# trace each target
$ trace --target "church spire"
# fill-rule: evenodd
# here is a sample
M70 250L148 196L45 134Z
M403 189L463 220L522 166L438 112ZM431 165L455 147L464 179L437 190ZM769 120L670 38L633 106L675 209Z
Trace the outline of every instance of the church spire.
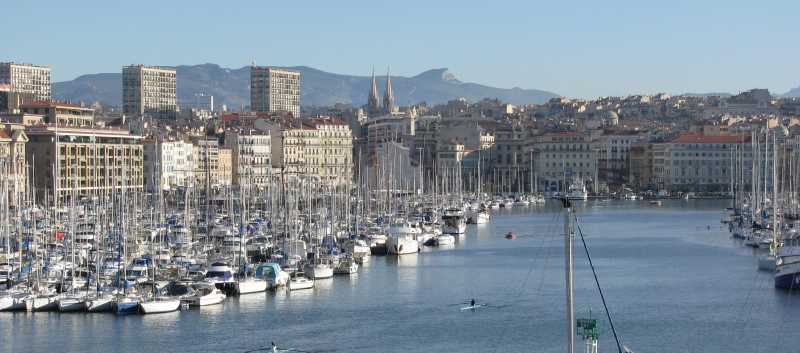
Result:
M389 70L387 66L387 78L386 89L384 93L383 100L383 105L384 109L388 110L388 112L392 112L394 105L394 97L393 92L391 86Z
M375 110L379 108L380 107L379 103L378 92L376 85L374 69L374 67L373 66L372 83L371 90L368 96L368 103L367 105L369 110Z

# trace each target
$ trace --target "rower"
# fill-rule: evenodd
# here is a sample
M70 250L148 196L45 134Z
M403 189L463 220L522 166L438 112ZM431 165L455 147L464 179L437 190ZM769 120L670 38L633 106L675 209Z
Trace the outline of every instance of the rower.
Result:
M472 306L474 307L476 303L475 299L472 299L471 302L471 306Z
M271 345L271 352L277 352L277 350L276 346L274 342L272 342Z

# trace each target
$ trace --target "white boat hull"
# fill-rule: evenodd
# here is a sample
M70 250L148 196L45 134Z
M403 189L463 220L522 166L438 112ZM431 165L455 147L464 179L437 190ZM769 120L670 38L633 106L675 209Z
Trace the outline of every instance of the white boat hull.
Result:
M93 312L103 312L112 311L114 302L112 298L98 298L94 299L85 301L85 307L86 311Z
M305 269L305 274L307 278L318 279L329 278L333 277L333 270L330 266L326 265L316 265L314 266L310 266Z
M288 282L287 288L290 290L296 290L309 289L313 288L315 282L311 279L301 278L295 278Z
M141 311L146 314L163 313L175 311L180 307L181 300L164 300L160 301L150 301L141 303L140 306Z
M455 243L455 237L451 235L447 234L442 234L444 235L440 235L435 238L435 244L438 245L450 245Z
M86 300L82 298L63 298L59 300L58 308L60 312L79 311L84 311L86 307Z
M407 237L397 238L391 237L386 240L386 246L388 254L394 254L399 255L416 253L419 252L419 246L416 240Z
M267 282L262 280L246 280L244 281L240 281L236 283L236 289L237 293L242 294L256 293L265 291L267 287Z

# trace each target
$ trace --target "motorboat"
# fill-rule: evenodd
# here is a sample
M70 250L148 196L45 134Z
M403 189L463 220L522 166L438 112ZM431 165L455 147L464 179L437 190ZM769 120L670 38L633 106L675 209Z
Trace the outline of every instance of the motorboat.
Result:
M142 313L147 314L163 313L175 311L180 307L181 302L179 299L175 299L171 297L163 296L158 296L154 298L140 303L140 306Z
M192 306L204 306L218 304L222 302L226 297L226 296L223 292L213 285L201 282L192 284L188 287L193 291L189 294L185 295L180 298L181 302L187 303Z
M398 255L415 253L419 252L419 245L416 236L416 229L412 227L408 221L394 222L386 229L386 233L389 235L386 241L386 249L389 254L396 254Z
M262 278L252 277L245 277L238 280L235 285L237 294L246 294L262 292L266 290L268 284L267 281Z
M290 274L286 272L276 263L265 263L258 266L256 270L255 277L258 278L265 278L268 288L275 288L286 285L290 279Z
M203 282L213 285L218 289L224 292L229 293L235 290L235 281L233 277L233 271L230 263L215 262L208 268Z
M466 221L462 212L459 210L448 209L443 216L442 214L442 219L444 224L442 228L442 233L453 234L461 234L465 233L466 229Z
M477 211L476 215L474 217L474 223L477 224L483 224L487 223L490 219L490 215L486 210L482 209Z
M588 193L586 190L585 183L581 180L573 180L569 187L567 197L571 200L588 200Z
M434 239L434 243L437 245L450 245L455 243L455 238L453 235L449 234L439 234L441 235L437 235Z
M309 289L313 288L314 284L314 280L300 276L292 278L287 285L288 290L296 290Z
M336 274L356 274L359 267L354 258L347 258L340 261L337 267L332 271Z

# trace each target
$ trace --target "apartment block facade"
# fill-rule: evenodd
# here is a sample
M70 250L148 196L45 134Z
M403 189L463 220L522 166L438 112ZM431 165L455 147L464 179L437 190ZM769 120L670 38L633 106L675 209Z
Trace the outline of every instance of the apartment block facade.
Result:
M150 115L154 120L165 123L172 124L177 120L177 96L176 89L177 81L176 70L158 67L139 65L123 66L122 88L123 92L123 115Z
M22 64L11 62L2 62L0 65L0 86L8 86L11 92L34 93L36 100L42 100L47 101L51 100L51 71L50 67L27 64Z
M275 113L283 113L287 112L296 117L300 117L300 71L286 70L274 68L253 66L251 69L251 102L250 107L251 111Z

